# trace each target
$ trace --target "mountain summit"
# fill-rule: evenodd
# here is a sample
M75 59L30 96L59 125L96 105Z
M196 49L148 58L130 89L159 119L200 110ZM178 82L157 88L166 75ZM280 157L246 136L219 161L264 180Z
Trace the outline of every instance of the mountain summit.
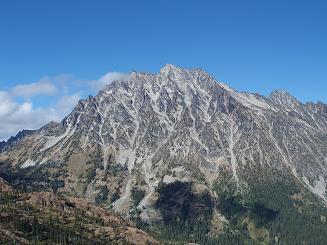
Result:
M167 222L167 213L177 215L181 214L186 220L191 210L202 215L204 206L210 221L216 214L214 201L227 191L233 195L243 197L259 193L260 187L275 190L280 186L286 186L283 193L288 197L296 195L305 203L305 195L322 207L327 203L326 189L327 165L327 104L302 104L285 91L275 91L268 97L250 93L241 93L218 81L201 69L184 69L168 64L162 68L158 74L132 72L128 80L115 80L96 95L80 101L71 113L59 123L51 123L38 130L23 135L9 145L3 144L0 156L0 176L17 185L23 185L27 188L39 188L50 189L66 194L85 198L131 217L136 217L146 223ZM220 220L228 220L228 215L220 209ZM250 226L250 219L245 221Z

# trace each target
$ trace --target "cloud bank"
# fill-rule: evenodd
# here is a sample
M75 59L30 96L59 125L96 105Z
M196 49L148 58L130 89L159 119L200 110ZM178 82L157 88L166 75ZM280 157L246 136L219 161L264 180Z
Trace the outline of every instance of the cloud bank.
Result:
M59 113L53 108L34 107L32 102L28 102L18 103L13 100L10 96L8 92L0 91L0 141L5 140L14 135L19 131L25 129L36 129L53 120L57 121L60 117Z
M18 85L13 88L12 91L12 92L14 96L20 96L29 97L42 94L43 95L52 95L56 93L57 92L57 88L56 87L50 80L47 79L43 79L39 81L34 83Z
M131 75L117 72L108 72L97 80L89 81L78 79L71 75L60 75L53 77L45 77L36 82L21 84L15 86L7 90L0 90L0 141L7 140L10 136L14 136L20 131L24 129L37 129L52 121L60 121L71 112L80 99L100 90L109 84L116 80L128 80Z

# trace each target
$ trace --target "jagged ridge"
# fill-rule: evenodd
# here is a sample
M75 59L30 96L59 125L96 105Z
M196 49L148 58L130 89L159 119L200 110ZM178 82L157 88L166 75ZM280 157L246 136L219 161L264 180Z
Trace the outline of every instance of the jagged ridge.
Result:
M269 97L248 93L240 93L215 79L201 69L186 70L168 64L156 74L133 72L127 80L116 81L110 84L96 96L81 100L71 113L60 123L52 123L26 136L0 154L0 159L14 167L23 168L48 166L49 164L61 166L59 174L65 173L64 184L60 190L96 201L106 188L113 195L103 199L117 211L124 213L131 211L134 207L132 194L135 189L142 191L142 200L137 205L143 220L153 220L160 219L160 215L153 206L156 199L156 188L162 183L170 183L176 181L191 181L202 185L209 190L220 177L223 171L230 172L239 192L246 190L249 173L253 172L264 165L268 169L277 169L289 174L310 191L326 202L327 110L327 105L310 103L303 104L284 91L275 91Z

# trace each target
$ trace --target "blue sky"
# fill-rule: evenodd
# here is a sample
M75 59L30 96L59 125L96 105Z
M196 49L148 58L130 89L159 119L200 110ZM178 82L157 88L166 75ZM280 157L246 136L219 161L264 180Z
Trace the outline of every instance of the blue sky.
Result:
M327 1L280 0L270 1L249 1L161 0L118 1L84 0L31 0L27 1L15 0L2 0L0 4L0 120L0 139L4 139L24 128L37 128L49 119L58 120L68 113L79 98L95 93L100 78L109 72L120 72L127 73L133 70L142 71L157 72L164 64L169 63L183 67L201 67L221 81L240 91L258 92L267 96L273 89L285 89L304 102L321 100L327 103ZM26 120L19 121L22 114Z

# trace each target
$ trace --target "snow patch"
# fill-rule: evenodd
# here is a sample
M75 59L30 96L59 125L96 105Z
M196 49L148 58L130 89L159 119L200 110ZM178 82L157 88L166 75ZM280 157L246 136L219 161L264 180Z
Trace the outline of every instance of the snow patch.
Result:
M255 110L262 109L270 109L275 111L275 109L273 108L263 100L259 100L254 94L248 93L244 93L238 92L233 89L224 83L218 82L218 85L227 91L230 92L231 96L238 101L243 104L243 105L252 109L257 109Z
M217 82L220 87L221 87L227 91L233 93L237 92L236 91L227 85L221 82Z
M141 211L140 216L140 217L142 220L150 223L155 222L162 220L160 213L155 207L155 204L158 198L158 195L152 192L150 192L150 193L146 195L140 203L137 208Z
M163 179L163 183L169 184L173 183L177 181L186 182L190 181L190 179L186 177L183 178L171 176L172 175L165 175Z
M178 166L172 169L173 174L174 173L178 173L186 171L185 170L184 166Z
M165 175L163 179L163 182L167 184L168 184L172 183L176 181L176 178L172 176L168 175Z
M230 161L232 169L233 174L233 178L236 180L237 188L239 187L239 179L237 173L237 166L238 168L236 156L234 150L235 144L236 144L238 140L236 139L234 139L234 133L236 133L238 129L237 124L235 128L235 123L232 117L233 117L233 114L229 114L229 127L230 125L229 131L230 129L229 135L228 150L230 154ZM225 105L226 111L228 111L226 107L226 102L225 100Z
M129 208L129 202L131 201L131 197L132 183L132 179L129 179L126 186L123 196L117 200L112 204L115 211L119 213L123 213L127 211Z
M129 172L130 171L133 169L135 161L136 158L135 153L133 149L123 149L119 151L119 154L117 158L116 157L116 162L123 165L126 164L127 164Z
M47 137L47 141L43 147L40 151L42 152L47 150L48 149L52 148L54 146L64 138L65 138L67 134L66 133L62 135L57 137L53 136L49 137Z
M47 141L44 145L42 149L39 151L43 152L53 147L54 146L63 139L70 134L71 131L72 126L71 122L69 125L68 123L68 127L65 132L65 133L59 136L55 136L47 137ZM76 124L77 125L79 122L80 116L79 114L78 121ZM75 127L74 131L75 131L76 127L75 125ZM71 133L72 135L74 132Z
M325 182L323 177L322 176L318 176L318 179L315 180L314 186L311 186L308 179L304 176L302 178L306 185L310 188L311 192L315 194L321 198L326 202L327 202L326 193L326 182Z
M273 111L273 108L265 102L261 100L257 99L255 95L247 93L241 93L234 91L232 92L231 93L232 97L240 102L245 106L254 109L272 109Z
M25 168L33 166L37 165L36 164L35 162L29 159L25 161L23 165L21 165L21 168Z

